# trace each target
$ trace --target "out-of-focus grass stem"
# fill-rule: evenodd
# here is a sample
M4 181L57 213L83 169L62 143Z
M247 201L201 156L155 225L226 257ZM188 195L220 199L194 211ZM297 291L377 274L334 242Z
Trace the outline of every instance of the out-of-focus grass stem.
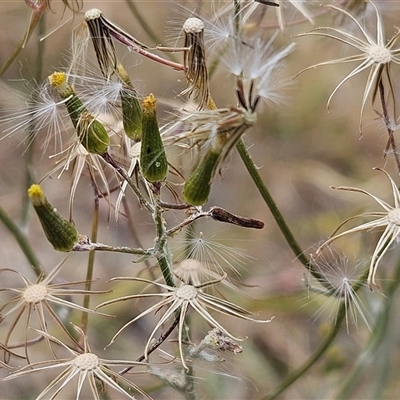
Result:
M390 376L390 358L394 356L392 347L397 345L397 339L393 338L389 341L389 336L391 325L395 325L392 318L393 307L396 307L396 298L400 284L400 259L395 266L395 275L385 289L385 295L384 304L381 305L379 314L376 319L368 342L363 353L358 357L353 369L346 377L335 397L337 399L346 399L353 398L353 391L360 387L360 380L366 376L363 373L366 368L371 368L371 363L374 363L374 377L375 389L373 395L370 391L371 398L384 398L384 389L387 389L387 380Z
M36 275L39 276L41 272L40 264L33 250L21 230L3 209L0 206L0 219L6 227L11 234L13 235L22 251L30 264Z
M156 34L149 24L147 22L132 0L126 0L128 7L134 15L140 25L147 34L152 41L156 44L162 43L162 41ZM167 52L166 54L172 61L177 62L176 58L174 57L173 53L171 53Z
M28 129L27 139L30 144L25 153L25 188L31 187L35 180L32 174L32 164L35 147L35 121L32 121ZM35 81L40 82L42 78L45 46L45 41L37 40L37 56L35 64L36 67L35 72ZM27 224L29 218L30 202L27 191L25 189L23 192L21 216L21 225L24 226ZM39 21L38 38L45 32L45 14Z

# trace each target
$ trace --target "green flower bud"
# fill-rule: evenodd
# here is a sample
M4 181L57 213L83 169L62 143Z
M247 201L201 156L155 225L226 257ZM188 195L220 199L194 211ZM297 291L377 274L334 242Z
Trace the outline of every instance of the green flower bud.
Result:
M121 89L120 94L122 110L122 117L125 134L131 139L137 142L141 140L142 132L142 108L137 93L133 87L130 79L127 73L121 64L117 64L117 68L118 76L126 86Z
M210 149L203 159L196 168L187 180L184 187L183 193L183 197L186 203L196 206L203 205L208 200L215 171L221 154Z
M143 112L142 119L142 134L140 158L140 165L143 177L148 181L153 183L163 181L166 177L168 170L168 165L163 143L160 134L156 116L156 100L153 94L151 94L143 100L142 105Z
M38 216L45 234L48 240L53 246L56 251L67 252L71 251L74 246L78 241L78 233L74 225L70 222L62 218L58 213L51 205L48 201L39 185L34 184L27 190L32 204Z
M50 83L57 91L61 98L66 100L65 102L69 115L74 126L76 128L79 123L80 116L83 112L87 112L87 110L84 106L80 99L76 95L73 89L68 83L66 78L66 74L62 72L55 72L47 78Z
M68 83L66 79L66 74L62 72L55 72L48 77L50 84L55 87L61 98L65 99L65 103L72 122L77 131L78 136L82 144L89 153L100 154L104 154L108 148L110 140L108 134L103 125L92 116L86 109L81 101L76 95L72 87Z
M82 144L89 153L96 154L103 154L107 151L110 141L109 135L104 127L94 116L87 112L83 112L80 117L79 122L77 126L77 130L78 136Z

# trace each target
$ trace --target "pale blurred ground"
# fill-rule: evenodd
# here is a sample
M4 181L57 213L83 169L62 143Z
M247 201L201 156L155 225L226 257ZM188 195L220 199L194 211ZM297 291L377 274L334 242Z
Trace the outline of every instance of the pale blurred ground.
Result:
M286 103L272 108L265 105L255 128L245 134L245 142L264 180L297 239L307 255L346 218L359 212L377 210L377 205L361 195L333 191L328 186L343 185L361 187L391 202L390 186L382 174L372 171L372 166L384 167L394 174L393 160L382 158L387 136L367 100L362 140L358 135L358 120L367 72L347 82L335 96L328 114L325 105L330 92L349 71L350 65L316 68L300 76L285 93ZM249 258L239 269L245 284L237 294L224 290L224 295L258 314L258 318L267 319L274 314L275 320L269 325L240 322L221 316L219 320L236 335L249 338L243 343L244 353L235 357L227 355L227 361L213 369L204 364L199 371L199 398L216 399L258 399L274 388L289 369L299 366L320 343L325 323L333 323L333 318L325 314L315 321L315 313L324 301L308 299L303 279L305 271L288 247L237 154L232 154L221 177L215 181L208 204L221 206L236 214L263 220L266 226L259 232L202 220L199 229L244 252ZM360 319L357 326L350 324L349 334L343 329L330 353L279 398L284 399L330 399L366 345L368 332ZM17 222L21 219L22 195L26 189L24 182L24 147L20 145L22 134L0 142L0 204ZM182 75L130 53L125 56L124 64L132 66L131 73L142 93L153 93L160 99L159 116L166 119L170 110L166 104L181 90ZM290 78L307 65L349 55L336 43L315 38L298 38L296 51L288 57L286 74ZM22 36L29 19L30 12L22 1L0 1L0 64ZM30 79L34 76L37 49L35 33L14 64L3 77L0 93L0 107L7 108L21 100L9 91L22 86L20 79ZM43 79L65 63L70 45L71 30L82 21L82 16L78 15L45 39ZM101 280L94 289L109 288L105 281L113 276L134 275L145 266L132 264L132 256L99 252L96 256L95 278ZM135 3L160 38L165 37L170 21L183 20L187 14L173 1ZM146 34L129 11L124 1L85 2L84 11L93 7L101 8L105 15L141 40L148 41ZM52 250L40 228L34 214L25 229L29 241L47 272L65 257ZM13 268L34 279L25 258L11 235L0 225L0 268ZM117 227L112 217L108 222L108 205L102 204L99 241L114 245L136 245L124 220ZM92 205L90 181L81 179L74 207L74 219L80 232L90 233ZM115 354L133 359L140 355L141 347L151 326L150 318L143 321L134 339L125 333L113 347ZM46 379L38 373L35 380L21 379L0 384L9 399L33 398L30 393L39 393ZM61 214L67 215L68 175L47 181L43 185L48 197ZM211 81L212 95L219 106L234 105L234 84L221 69ZM117 321L107 322L95 317L94 327L89 331L93 348L101 351L121 323ZM62 277L69 280L84 280L86 254L71 254L65 264ZM147 215L136 207L134 221L145 246L152 246L153 228ZM364 371L357 389L349 398L370 399L369 383L374 383L374 365ZM34 157L34 175L38 180L49 170L50 162L37 150ZM400 12L391 2L382 2L388 19L387 30L389 38ZM60 25L60 2L53 2L55 12L46 14L46 33ZM389 373L384 399L396 399L400 390L398 379ZM367 291L361 294L372 315L384 297L380 294ZM400 333L394 326L389 347L393 344L392 371L398 370L400 360L396 344ZM277 37L277 45L290 42L292 33L310 30L311 26L306 23ZM150 393L157 399L178 398L178 393L163 389ZM389 256L381 266L389 280L394 259ZM135 304L120 306L126 321ZM398 295L392 311L394 321L399 312ZM400 66L394 65L394 81L398 82ZM157 383L140 377L148 387ZM181 217L177 214L166 219L175 222ZM190 11L194 3L183 2ZM92 299L92 306L101 302L102 300ZM129 293L130 285L122 286ZM110 398L119 398L109 391ZM125 348L133 349L128 356ZM67 12L62 21L71 15Z

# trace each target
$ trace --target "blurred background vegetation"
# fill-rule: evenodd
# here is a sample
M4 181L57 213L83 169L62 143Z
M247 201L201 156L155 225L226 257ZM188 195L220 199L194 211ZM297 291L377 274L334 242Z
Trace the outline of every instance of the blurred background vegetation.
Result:
M359 114L367 73L357 76L344 85L335 96L327 113L326 101L333 88L353 67L342 64L317 68L295 78L283 94L284 103L272 106L264 104L256 125L245 134L244 140L263 179L307 256L347 217L363 212L375 210L373 201L361 195L334 191L329 187L339 185L360 187L391 203L390 185L384 175L373 171L372 167L383 167L396 178L393 159L382 157L388 135L368 101L363 122L363 137L358 134ZM266 226L260 232L203 220L195 227L206 239L232 247L241 254L230 262L241 274L236 293L223 287L221 295L256 313L259 319L275 318L271 324L252 324L221 316L221 322L238 336L247 337L240 355L227 355L225 362L212 366L206 364L197 369L199 399L261 399L274 390L289 373L304 363L315 351L334 322L337 304L327 298L312 293L306 288L307 273L289 248L238 155L234 152L213 185L208 204L220 206L236 214L263 220ZM366 287L358 291L371 331L358 316L356 323L350 318L348 330L344 324L333 344L313 367L277 398L284 399L395 399L399 397L400 387L397 372L400 367L399 341L400 337L400 294L394 284L400 252L394 247L385 257L378 272L380 289L372 292ZM36 84L34 80L43 80L56 69L66 65L70 52L72 30L83 21L83 15L64 14L61 2L51 1L52 10L46 13L25 47L1 79L0 104L3 115L24 105L24 98ZM23 230L43 268L48 271L64 259L64 255L53 251L31 210L24 205L27 169L35 182L54 166L40 149L42 139L39 135L32 152L27 151L22 132L0 141L0 166L1 207ZM154 93L159 100L158 114L161 122L168 122L176 96L182 89L182 75L116 46L140 93ZM288 27L277 35L274 45L278 48L294 40L297 44L295 51L288 56L285 74L289 79L306 66L350 54L338 42L313 37L293 39L294 34L311 30L311 23L305 21ZM164 45L172 45L171 36L192 10L203 10L206 16L211 4L186 1L141 1L134 4ZM23 1L0 1L1 65L21 39L29 21L31 11ZM134 276L147 267L143 264L133 264L132 256L110 253L97 253L94 290L108 289L107 279L116 276ZM99 7L107 17L146 43L155 44L125 1L84 2L84 10ZM144 303L118 305L119 320L110 322L91 315L88 335L92 348L101 352L123 320L129 319L132 308L144 310ZM101 223L98 241L114 245L139 246L123 217L116 227L106 202L101 202ZM34 274L14 238L4 225L0 224L0 268L14 268L34 280ZM113 354L136 359L157 316L139 322L133 336L123 335L112 348ZM74 220L79 222L79 231L90 233L93 202L90 180L81 179L74 204ZM1 391L10 399L29 399L43 387L44 376L37 374L25 379L1 382ZM67 195L70 182L68 172L58 179L56 174L42 184L46 195L62 215L68 215ZM211 91L215 101L220 107L236 104L234 83L221 66L211 79ZM351 259L361 259L364 267L373 248L375 236L360 243L360 234L337 243L338 251L345 250ZM67 280L85 280L86 254L69 254L62 272ZM178 398L178 393L145 376L134 377L156 399ZM151 220L136 205L135 225L143 246L150 246L153 239ZM400 11L395 2L376 1L384 18L388 37L394 32ZM275 10L268 8L263 21L264 28L258 27L257 35L271 37L276 27ZM318 27L333 23L333 12L315 20ZM127 283L114 287L118 294L127 293L133 288ZM287 4L286 21L295 21L299 14L292 14L291 4ZM175 256L182 252L182 239L178 237L173 245ZM399 82L399 68L393 68L394 81ZM306 1L316 11L321 2ZM91 299L92 307L107 297ZM177 222L176 216L172 213L165 218ZM373 27L374 20L364 22ZM204 323L203 334L208 330Z

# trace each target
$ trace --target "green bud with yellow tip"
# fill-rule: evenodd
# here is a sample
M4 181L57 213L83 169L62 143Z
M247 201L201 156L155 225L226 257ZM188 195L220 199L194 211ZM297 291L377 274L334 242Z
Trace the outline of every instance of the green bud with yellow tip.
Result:
M210 149L187 180L184 186L183 197L186 203L195 206L199 206L204 204L208 200L215 171L219 161L220 156L220 152L216 152Z
M108 148L110 140L108 133L102 124L91 115L75 93L72 87L68 84L65 73L61 72L55 72L48 77L50 83L57 91L62 99L65 99L65 104L72 122L77 131L79 139L82 144L89 153L96 154L104 154Z
M120 94L122 113L122 120L125 133L128 137L136 142L141 141L142 131L142 108L136 91L133 87L130 79L127 73L121 64L117 64L117 72L119 77L125 85L121 89Z
M140 157L140 166L143 177L148 181L153 183L162 181L166 178L168 171L168 164L163 144L159 130L156 114L156 100L153 94L151 94L143 99L142 106L143 113L142 118L142 135Z
M88 112L81 101L67 81L66 74L62 72L58 72L56 71L48 77L50 83L57 91L61 98L65 100L65 104L67 108L69 115L74 126L76 128L79 122L79 119L82 112Z
M67 252L71 251L78 241L78 233L74 225L60 216L56 209L51 206L44 194L39 184L33 184L28 190L28 194L32 204L38 216L45 234L48 240L53 246L56 251Z

